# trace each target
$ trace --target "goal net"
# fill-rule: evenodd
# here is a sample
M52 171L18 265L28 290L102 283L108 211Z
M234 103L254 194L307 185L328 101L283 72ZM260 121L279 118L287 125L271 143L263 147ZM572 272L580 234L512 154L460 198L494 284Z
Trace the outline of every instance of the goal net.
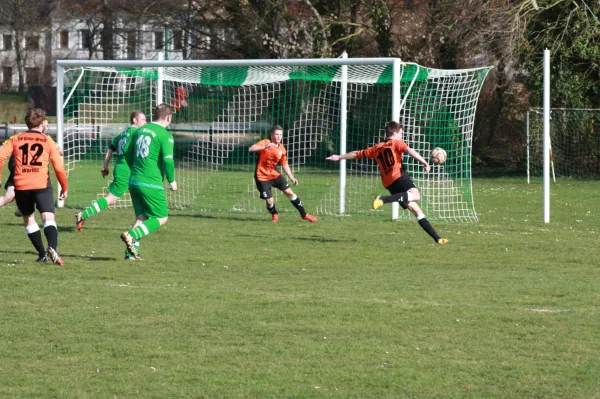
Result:
M561 178L596 179L600 178L600 109L584 109L550 108L550 177ZM527 165L528 177L541 179L543 172L543 109L534 108L527 112Z
M105 151L113 138L127 127L131 112L143 111L151 121L153 107L160 103L171 104L177 111L169 128L175 138L176 192L168 191L169 207L176 209L236 212L265 212L264 203L258 196L253 178L257 155L247 151L251 145L268 136L268 130L274 123L282 126L290 166L300 184L295 190L311 213L384 215L383 211L370 211L373 196L388 193L382 186L376 163L372 161L329 162L324 159L331 154L362 149L384 140L386 122L395 118L405 125L405 141L427 159L434 147L443 147L447 152L449 160L427 172L408 155L404 159L406 167L422 194L421 206L429 218L463 221L476 221L471 182L471 147L476 106L482 84L490 68L462 70L436 70L392 59L338 59L327 60L147 61L58 61L59 106L64 111L58 116L59 142L64 148L64 158L70 185L68 206L79 208L106 194L110 178L104 180L100 173ZM292 205L282 200L277 208L282 212L296 212ZM127 193L115 206L132 206ZM409 217L405 210L399 217ZM274 190L275 199L282 194Z

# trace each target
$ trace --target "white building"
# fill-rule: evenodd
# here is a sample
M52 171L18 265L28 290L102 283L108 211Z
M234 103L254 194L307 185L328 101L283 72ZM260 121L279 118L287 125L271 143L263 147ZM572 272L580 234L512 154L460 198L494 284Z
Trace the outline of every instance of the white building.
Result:
M37 30L26 30L18 33L6 26L0 26L0 90L18 90L20 69L25 87L32 85L55 85L55 62L60 59L103 59L103 54L100 37L103 25L93 19L74 19L53 15L49 24ZM187 43L184 43L186 36L182 30L171 29L157 22L136 20L127 15L116 15L115 20L113 38L113 59L158 59L160 53L170 60L183 60L184 49L197 48L192 37L188 36ZM210 38L204 37L199 48L209 48ZM195 54L190 54L187 58L200 58ZM20 63L17 55L20 50Z

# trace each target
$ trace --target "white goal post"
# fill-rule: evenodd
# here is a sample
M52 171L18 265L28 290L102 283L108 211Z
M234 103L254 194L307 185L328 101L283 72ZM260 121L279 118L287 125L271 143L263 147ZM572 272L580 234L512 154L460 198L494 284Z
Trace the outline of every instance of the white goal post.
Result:
M336 164L325 161L326 156L367 147L383 140L386 121L397 120L405 125L405 141L427 159L433 147L444 147L448 154L447 163L434 166L428 175L409 156L405 157L406 166L422 193L421 206L430 218L459 221L477 221L472 192L471 173L471 152L475 112L480 89L490 68L455 70L430 69L395 58L343 58L331 59L150 61L100 61L62 60L57 62L57 142L63 149L70 187L69 206L81 207L106 194L107 182L102 180L98 171L110 140L127 126L130 112L143 110L151 120L151 109L163 102L174 105L178 111L170 128L176 140L176 176L180 190L169 194L169 205L174 208L237 212L264 212L264 206L256 194L253 180L254 160L247 150L251 144L263 138L271 125L282 125L291 168L303 184L297 189L306 206L319 214L382 214L368 210L374 195L385 193L376 164L371 161L353 161ZM127 196L116 206L130 206ZM391 217L408 217L407 212L396 212ZM188 107L180 107L183 99Z

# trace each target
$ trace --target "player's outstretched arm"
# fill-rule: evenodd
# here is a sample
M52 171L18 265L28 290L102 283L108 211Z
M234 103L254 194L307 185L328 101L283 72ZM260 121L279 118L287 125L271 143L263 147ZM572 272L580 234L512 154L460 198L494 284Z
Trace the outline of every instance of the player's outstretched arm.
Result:
M407 147L407 153L412 157L419 162L424 166L425 172L429 172L431 168L427 161L415 150L410 147Z
M353 160L357 158L357 155L358 151L353 151L348 153L339 155L335 154L330 156L325 159L327 160L334 161L338 161L344 159L349 160Z

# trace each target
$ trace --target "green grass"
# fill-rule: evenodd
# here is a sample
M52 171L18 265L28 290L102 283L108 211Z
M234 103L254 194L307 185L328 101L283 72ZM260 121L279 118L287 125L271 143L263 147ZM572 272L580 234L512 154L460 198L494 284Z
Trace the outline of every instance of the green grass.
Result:
M17 117L17 123L24 123L24 119L27 109L27 94L17 93L2 93L0 96L0 124L3 125L6 123L12 124L15 116Z
M173 212L168 224L142 241L143 262L129 263L122 260L124 248L118 237L133 218L130 210L110 210L88 220L81 234L74 230L73 209L58 209L59 245L66 266L39 265L19 220L7 209L1 210L0 296L0 397L13 398L234 398L600 398L600 339L599 206L600 182L562 181L552 187L551 224L542 223L542 186L522 184L523 179L474 180L474 196L481 220L476 224L433 223L450 244L439 248L413 221L394 222L370 217L320 217L317 224L308 224L291 212L283 213L278 224L271 223L267 214L244 214Z

